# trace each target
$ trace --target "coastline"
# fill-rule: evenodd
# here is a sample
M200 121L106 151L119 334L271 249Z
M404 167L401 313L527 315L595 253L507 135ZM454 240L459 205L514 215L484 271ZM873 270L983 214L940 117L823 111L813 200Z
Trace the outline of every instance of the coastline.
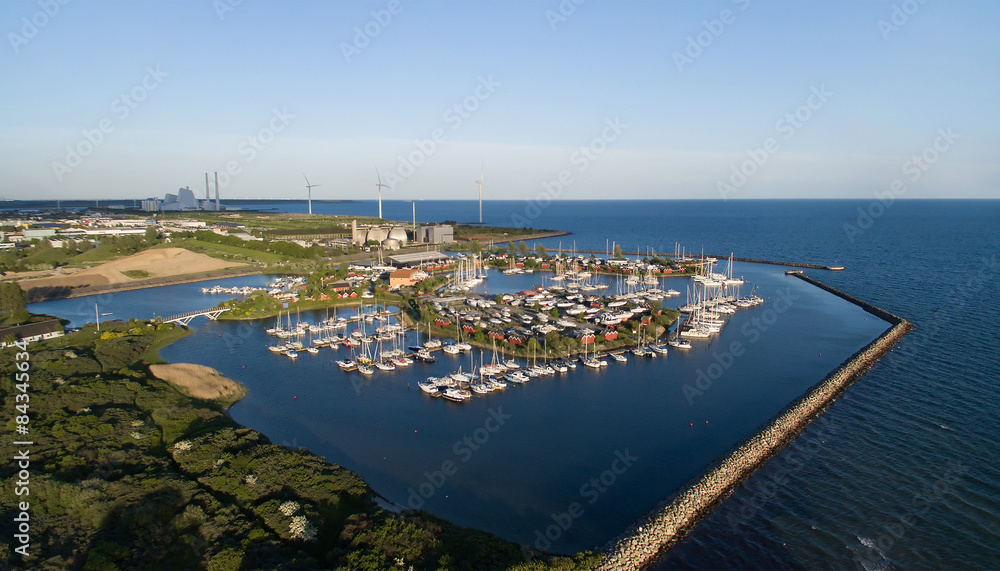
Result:
M751 435L735 445L731 450L709 465L703 473L682 489L659 504L636 521L624 532L609 542L601 551L607 557L598 569L647 569L667 550L679 541L740 484L775 454L793 440L807 426L818 417L845 391L897 344L915 326L904 319L802 274L791 274L852 303L891 324L884 332L843 362L816 384L789 404Z
M669 540L650 552L650 542L644 542L646 560L651 561L664 550L678 541L741 482L782 447L792 440L806 425L817 417L834 400L912 328L912 324L890 313L801 274L791 274L863 308L870 313L894 324L868 345L851 356L804 395L786 406L778 416L759 430L756 435L743 440L737 446L745 457L736 462L735 466L726 463L727 459L720 463L712 462L699 483L704 483L710 474L714 478L707 486L718 485L721 480L731 477L735 478L717 493L711 490L700 489L693 497L687 491L682 509L690 509L696 505L694 515L688 517L681 527L671 533ZM821 387L844 370L852 368L852 362L858 359L871 359L865 367L854 367L848 376L850 380L845 381L833 392L819 394ZM815 399L825 400L817 409L802 413L802 403ZM872 357L866 354L877 344L892 337L877 356ZM761 440L761 433L778 431L777 440L772 444ZM236 399L224 407L224 415L235 423L229 409L240 399ZM773 425L786 417L798 418L797 423L787 424L788 419L776 429ZM598 568L633 568L626 565L607 563ZM176 282L183 283L213 278L201 273L199 277ZM370 300L358 298L342 305L356 306ZM650 527L662 525L657 518L641 525ZM634 561L637 556L633 553L628 553L624 561ZM259 268L239 275L249 275L253 273L261 273ZM703 495L715 495L707 503ZM143 285L143 287L156 287L169 284ZM175 280L185 276L176 276L165 280ZM768 447L772 448L761 453L761 447ZM381 497L376 490L371 490L375 496ZM747 458L754 454L758 455L748 461ZM609 561L613 552L608 549ZM624 548L635 549L631 544ZM410 317L404 310L403 315ZM749 446L749 451L743 450Z
M266 273L267 267L251 267L249 268L236 268L156 278L142 279L124 283L68 288L61 287L51 288L42 287L29 289L25 293L28 303L34 303L51 300L72 298L134 290L189 283L214 279L237 277Z

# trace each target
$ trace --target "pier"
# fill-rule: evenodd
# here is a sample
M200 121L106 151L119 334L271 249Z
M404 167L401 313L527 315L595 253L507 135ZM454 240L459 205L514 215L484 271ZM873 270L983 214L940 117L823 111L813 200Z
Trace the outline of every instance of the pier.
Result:
M857 305L866 311L890 323L890 327L869 344L850 357L805 393L788 405L754 434L744 440L707 468L705 472L677 494L665 500L633 524L604 548L605 558L598 570L643 569L649 567L669 548L681 540L696 524L768 459L790 442L848 388L899 342L914 327L911 323L889 312L865 302L800 273L791 273L797 277Z

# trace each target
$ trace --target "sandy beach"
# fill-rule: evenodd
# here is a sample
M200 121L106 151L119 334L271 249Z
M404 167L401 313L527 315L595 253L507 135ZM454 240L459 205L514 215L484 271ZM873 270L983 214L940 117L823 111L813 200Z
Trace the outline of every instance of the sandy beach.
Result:
M188 363L178 363L176 364L160 364L150 365L150 372L158 378L167 382L193 397L208 400L212 400L241 394L245 390L241 384L222 375L211 367Z
M181 248L156 248L81 270L65 269L50 277L23 279L18 282L22 289L27 290L44 287L80 287L127 283L144 279L214 271L226 268L249 266L244 263L222 260ZM140 278L132 278L122 272L141 271L149 274Z

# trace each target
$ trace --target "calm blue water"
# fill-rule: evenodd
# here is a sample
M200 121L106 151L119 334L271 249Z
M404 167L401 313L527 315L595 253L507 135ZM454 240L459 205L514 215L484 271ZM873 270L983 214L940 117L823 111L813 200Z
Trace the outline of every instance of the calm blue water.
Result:
M919 327L788 447L753 476L659 563L662 568L989 568L997 566L1000 471L995 442L1000 437L998 371L997 251L1000 247L1000 201L913 201L896 203L871 222L858 220L858 208L869 208L868 201L618 202L557 202L539 210L532 227L566 229L574 234L543 242L549 247L604 249L611 239L630 249L672 251L675 240L695 251L845 265L845 273L809 272L824 281L912 320ZM600 372L579 369L562 379L543 379L458 406L426 398L415 387L415 380L468 364L442 355L435 364L362 382L338 372L331 349L293 362L265 351L264 325L194 322L195 334L161 352L165 359L209 364L248 385L250 395L233 408L233 417L278 441L305 447L359 472L377 491L402 504L424 483L424 510L529 544L576 501L584 511L550 545L555 552L598 547L886 327L851 305L783 275L779 267L738 264L738 269L770 303L738 313L717 340L682 355L674 350L668 359L611 366ZM471 220L477 211L475 202L418 202L417 220ZM705 393L689 401L681 388L715 363L724 362L734 341L746 347ZM487 202L484 211L487 223L511 225L513 215L535 214L525 202ZM121 308L149 304L153 311L161 296L148 291L114 294ZM375 204L320 205L320 212L366 214ZM388 218L409 219L410 203L384 202ZM524 287L492 276L486 286L491 293ZM793 300L787 312L766 314L783 295ZM197 288L191 308L211 305ZM66 300L86 321L84 300ZM683 279L666 283L683 292ZM844 224L860 226L849 236Z

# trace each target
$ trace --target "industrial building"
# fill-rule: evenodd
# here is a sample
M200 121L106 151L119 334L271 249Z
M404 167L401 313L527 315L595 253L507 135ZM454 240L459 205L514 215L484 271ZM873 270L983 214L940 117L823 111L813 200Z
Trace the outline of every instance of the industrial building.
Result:
M454 233L452 225L423 225L415 227L414 236L414 242L418 243L439 244L446 244L454 242Z

